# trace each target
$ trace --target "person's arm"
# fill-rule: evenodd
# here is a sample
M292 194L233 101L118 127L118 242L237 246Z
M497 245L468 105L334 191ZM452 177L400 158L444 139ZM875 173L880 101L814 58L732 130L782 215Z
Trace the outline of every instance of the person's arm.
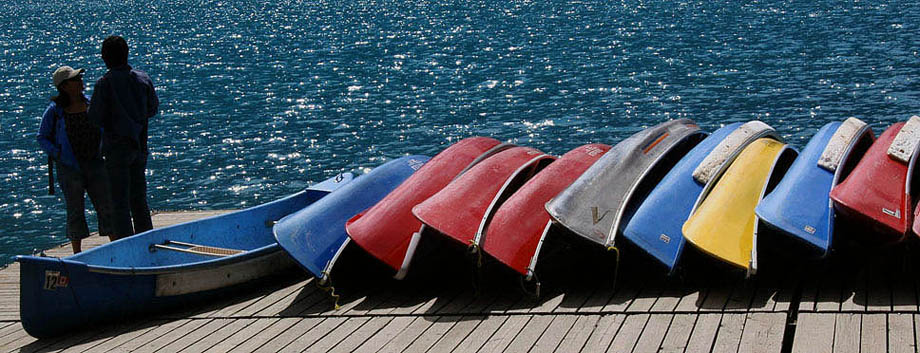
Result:
M55 159L59 159L61 151L56 144L54 140L55 134L54 128L55 124L54 120L56 117L54 105L50 105L46 110L42 118L37 136L37 140L41 148L50 156Z
M148 108L147 117L149 118L155 116L158 112L159 100L154 87L152 81L149 81L148 92Z

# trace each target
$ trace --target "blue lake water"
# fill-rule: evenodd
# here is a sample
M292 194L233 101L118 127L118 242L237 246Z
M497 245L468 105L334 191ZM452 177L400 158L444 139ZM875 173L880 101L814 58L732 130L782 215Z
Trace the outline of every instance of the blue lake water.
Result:
M0 200L0 264L8 263L10 257L64 242L64 209L60 195L47 197L46 160L34 139L41 116L54 90L49 76L60 64L86 68L87 93L106 69L98 55L101 41L112 33L126 37L132 49L130 64L151 74L161 99L161 112L150 122L149 202L155 210L221 209L249 207L289 194L343 171L363 171L403 154L432 154L467 136L485 135L558 154L590 141L613 144L641 129L672 118L691 118L709 131L729 122L759 119L776 127L789 142L800 147L823 123L855 116L871 124L877 132L920 111L920 3L913 1L323 1L168 0L128 1L73 0L49 5L48 1L19 0L0 2Z

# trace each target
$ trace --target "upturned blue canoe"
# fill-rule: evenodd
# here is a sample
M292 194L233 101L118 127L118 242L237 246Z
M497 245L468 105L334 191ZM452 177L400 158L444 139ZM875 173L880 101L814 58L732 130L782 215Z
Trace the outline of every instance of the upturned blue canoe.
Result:
M274 233L279 245L301 266L323 282L327 282L333 266L338 258L349 242L345 224L351 218L374 205L386 196L429 160L427 156L414 155L399 158L384 164L359 177L333 194L280 220L274 227Z
M718 129L688 152L662 179L652 190L630 219L623 229L623 236L628 239L667 267L669 271L673 271L682 253L685 243L682 231L682 226L698 203L700 197L707 185L716 180L743 148L758 138L775 133L773 129L760 122L755 121L747 123L733 123ZM705 180L693 177L705 162L709 164Z
M834 209L829 197L830 189L844 179L845 173L854 166L849 163L858 161L872 143L874 136L870 126L853 117L844 122L831 122L822 127L809 142L775 189L760 202L755 211L761 221L799 240L815 249L818 257L825 257L832 246L834 226Z
M226 290L275 273L294 264L275 242L271 230L274 222L321 199L352 180L351 173L340 175L285 198L247 209L191 222L155 229L123 239L65 258L18 256L14 259L21 264L21 316L23 328L32 336L42 338L63 334L102 321L111 321L143 313L154 312L219 294Z

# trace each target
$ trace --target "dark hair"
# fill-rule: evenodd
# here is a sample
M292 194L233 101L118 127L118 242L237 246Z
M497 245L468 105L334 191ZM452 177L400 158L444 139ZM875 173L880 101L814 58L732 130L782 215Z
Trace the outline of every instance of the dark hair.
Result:
M71 99L69 95L58 87L58 95L54 96L51 97L51 100L55 102L58 107L63 108L64 108L70 105L71 101Z
M108 37L103 41L101 49L101 55L103 60L109 69L125 65L127 64L129 49L127 43L124 38L116 35L113 35Z

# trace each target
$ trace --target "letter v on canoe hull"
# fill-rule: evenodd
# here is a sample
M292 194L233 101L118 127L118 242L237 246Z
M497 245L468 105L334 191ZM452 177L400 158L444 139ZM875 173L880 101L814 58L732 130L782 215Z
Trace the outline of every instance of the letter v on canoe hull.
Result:
M850 118L843 122L830 122L820 129L804 148L775 189L760 202L756 209L756 214L764 223L789 235L816 250L820 257L826 256L830 249L833 241L834 219L834 209L829 196L832 187L841 181L871 145L875 137L870 126L855 118Z
M914 171L918 161L918 145L911 145L920 140L920 117L914 116L907 123L903 122L895 123L879 136L850 174L838 185L831 190L830 196L837 211L843 216L867 225L875 230L873 241L879 243L891 243L903 240L912 224L914 200L920 187Z
M697 143L704 135L695 123L688 119L680 119L666 122L641 131L615 145L568 187L546 204L546 209L554 221L584 238L604 246L613 246L620 222L634 192L657 164L673 153L685 154L691 149L693 144L682 143L689 139L695 139Z
M397 273L398 278L404 277L415 248L411 244L417 244L422 224L411 212L412 207L431 197L473 164L510 146L488 137L471 137L455 143L435 156L397 188L368 210L352 218L345 226L350 239L370 254L384 263Z
M556 158L535 149L526 147L513 147L488 158L472 167L432 197L417 205L412 210L413 214L426 225L463 244L478 247L486 229L488 223L494 213L505 200L535 174L552 162Z
M416 155L402 157L386 163L359 177L333 194L280 220L274 227L274 233L279 245L300 265L324 283L329 281L329 276L336 261L348 243L348 238L344 224L355 215L377 203L421 167L430 158L426 156Z
M612 147L602 144L590 144L581 146L570 151L538 173L503 203L489 223L483 243L483 250L501 262L523 275L529 276L533 274L540 248L550 226L550 218L544 207L547 202L568 186Z
M685 223L682 230L687 241L706 253L720 260L746 270L749 276L757 270L756 239L758 219L754 211L759 202L777 183L794 159L797 153L782 142L768 138L761 138L748 145L734 160L714 186L701 195L702 201Z
M293 264L272 237L271 228L275 221L313 203L352 180L349 172L312 186L304 191L259 206L195 221L152 230L126 238L65 258L19 256L15 258L21 265L21 316L23 328L34 337L49 337L88 327L98 322L117 320L132 315L150 313L218 295L225 290L275 273Z

